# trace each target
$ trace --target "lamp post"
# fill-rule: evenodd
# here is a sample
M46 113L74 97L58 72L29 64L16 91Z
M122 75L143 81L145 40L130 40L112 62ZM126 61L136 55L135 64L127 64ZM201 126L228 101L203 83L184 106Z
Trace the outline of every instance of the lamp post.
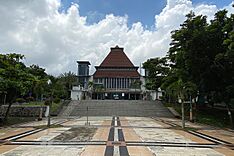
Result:
M48 108L48 115L47 119L48 119L47 123L47 127L50 127L50 107L52 103L52 91L51 91L49 103ZM47 81L48 86L49 85L53 84L52 83L50 79Z

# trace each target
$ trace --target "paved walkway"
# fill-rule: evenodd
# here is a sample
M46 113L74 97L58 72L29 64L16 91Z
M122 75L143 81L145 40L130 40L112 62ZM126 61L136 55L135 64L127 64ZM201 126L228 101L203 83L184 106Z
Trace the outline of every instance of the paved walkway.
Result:
M11 127L3 129L0 129L0 155L5 156L40 156L44 155L51 156L107 156L175 156L221 156L225 155L230 156L234 155L234 133L226 130L216 129L206 126L198 125L191 123L186 124L190 127L190 131L184 131L179 128L180 120L172 118L158 117L138 117L116 116L95 116L89 117L88 122L86 117L53 118L51 128L47 129L42 125L46 125L46 120L19 125L16 127Z

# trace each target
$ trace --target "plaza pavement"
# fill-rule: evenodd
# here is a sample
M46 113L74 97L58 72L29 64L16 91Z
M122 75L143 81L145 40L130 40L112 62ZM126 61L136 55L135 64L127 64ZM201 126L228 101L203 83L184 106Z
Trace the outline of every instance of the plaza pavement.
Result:
M187 122L186 126L190 128L185 131L180 128L181 121L172 117L158 113L154 115L151 114L150 110L134 111L138 113L147 112L153 116L144 115L136 116L133 111L131 116L121 116L121 112L125 111L128 112L131 110L116 110L121 108L115 108L117 115L111 116L104 116L103 110L101 110L102 115L96 115L96 112L90 115L87 122L87 116L77 116L74 112L79 104L73 104L73 108L69 111L66 112L67 117L61 116L63 117L52 118L51 122L52 124L50 129L45 127L47 120L36 121L0 129L0 155L5 156L78 156L150 156L221 156L225 155L230 156L234 155L234 132L207 126ZM165 111L160 105L160 112Z

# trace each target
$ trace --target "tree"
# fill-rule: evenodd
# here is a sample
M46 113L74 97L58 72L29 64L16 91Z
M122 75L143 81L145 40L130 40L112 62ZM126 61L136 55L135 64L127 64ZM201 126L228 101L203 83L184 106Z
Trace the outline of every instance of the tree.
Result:
M35 94L36 98L36 100L38 100L40 96L40 100L42 100L44 92L45 92L45 89L47 84L48 76L46 72L45 73L45 69L42 68L37 65L33 65L35 64L31 65L31 66L27 68L29 73L31 73L35 78L34 83L31 89L32 94Z
M143 63L143 68L147 71L148 75L146 75L148 79L148 82L146 84L147 89L155 90L159 88L161 84L163 77L165 77L168 73L169 69L166 63L167 62L166 58L152 58ZM150 84L147 84L148 83Z
M93 88L94 84L93 81L89 81L88 83L88 87L91 88Z
M23 56L24 55L12 53L14 54L5 54L7 55L0 54L0 72L1 84L3 84L0 89L3 91L7 92L7 100L9 103L7 110L5 114L4 120L6 121L10 108L12 104L15 100L17 96L26 94L27 92L30 88L31 87L34 80L34 76L31 74L27 72L27 67L20 61L25 57Z
M99 99L99 94L103 92L104 90L105 92L105 88L104 88L103 84L94 84L93 87L94 87L94 91L95 91L97 95L97 99ZM103 94L102 93L100 99L104 98L103 97Z
M230 115L230 121L232 121L230 108L230 104L233 98L233 88L234 81L233 77L234 73L233 62L233 32L234 28L233 23L233 14L229 17L227 17L227 10L221 10L216 13L214 19L208 24L206 21L206 16L196 16L192 12L186 16L187 18L183 24L182 24L180 29L172 32L172 39L171 46L168 53L168 58L171 63L171 71L165 79L162 85L163 88L170 89L170 83L176 82L180 80L185 83L190 82L198 92L199 91L200 95L208 97L207 101L221 102L225 102L227 106L229 117Z
M66 98L69 98L70 96L70 92L72 88L73 85L77 83L77 76L73 73L70 70L67 74L66 72L60 75L57 80L58 80L57 83L57 88L59 83L61 86L59 87L64 89L62 90L66 90L65 91L64 97Z
M155 90L157 95L158 89L161 85L164 77L167 75L168 75L169 69L167 62L167 57L161 58L156 57L158 58L153 58L149 59L145 62L143 63L143 67L146 71L147 75L146 76L146 83L145 87L150 90ZM158 97L158 95L155 96Z
M137 80L132 81L131 85L130 83L130 88L133 88L135 91L135 101L137 99L136 96L136 89L140 89L142 82L141 81L136 79Z
M207 45L205 45L207 38L206 28L207 24L205 16L195 16L192 12L186 16L187 18L185 22L181 25L181 29L172 32L172 42L168 54L170 61L173 63L171 67L177 69L174 71L178 72L178 74L182 78L184 82L187 81L191 81L195 83L198 87L201 90L205 91L204 88L204 79L208 73L209 69L209 65L208 65L210 61L208 58L207 53Z
M214 62L214 67L219 74L216 76L220 79L216 82L217 86L217 87L213 93L213 98L215 102L225 102L229 117L230 121L230 125L234 128L231 109L231 105L234 106L234 96L233 92L234 88L234 40L234 24L233 26L234 20L234 14L231 14L231 17L229 18L226 17L226 11L221 11L223 12L218 12L216 15L216 20L215 18L214 22L223 24L220 28L223 34L223 42L218 45L222 45L223 48L224 46L224 51L218 51L215 57Z

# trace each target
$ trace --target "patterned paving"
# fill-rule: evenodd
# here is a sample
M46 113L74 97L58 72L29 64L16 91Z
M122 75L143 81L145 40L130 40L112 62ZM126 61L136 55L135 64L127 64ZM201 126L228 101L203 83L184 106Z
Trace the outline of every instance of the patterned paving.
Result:
M185 131L179 128L181 123L179 119L172 118L170 113L159 102L127 101L95 101L75 102L75 101L62 112L60 117L51 119L52 124L51 128L46 128L47 120L36 122L32 122L2 129L0 132L0 156L7 156L67 156L144 156L218 156L233 156L234 144L234 132L191 123L185 124L195 130ZM88 118L86 116L86 110L87 106L89 107Z
M96 127L96 130L88 142L77 140L78 136L73 136L77 138L64 141L60 141L57 139L53 139L69 131L73 127L87 127L85 125L86 117L76 118L70 119L66 122L62 119L63 122L62 127L46 129L40 132L6 143L6 142L0 146L0 155L5 156L16 156L20 155L25 156L33 155L40 156L44 155L53 156L67 156L65 155L74 156L83 155L92 156L113 156L117 155L124 156L155 156L153 155L162 156L182 156L186 155L193 156L215 156L232 155L231 149L226 148L223 150L217 150L223 146L212 143L213 142L205 143L199 142L199 138L195 139L197 136L190 137L190 135L182 135L172 128L164 127L163 124L151 118L145 117L119 117L90 117L89 122L91 123L89 127ZM13 133L15 129L13 131L9 130L7 133ZM54 119L56 122L58 119ZM231 132L227 133L230 135ZM207 145L207 147L202 145Z

